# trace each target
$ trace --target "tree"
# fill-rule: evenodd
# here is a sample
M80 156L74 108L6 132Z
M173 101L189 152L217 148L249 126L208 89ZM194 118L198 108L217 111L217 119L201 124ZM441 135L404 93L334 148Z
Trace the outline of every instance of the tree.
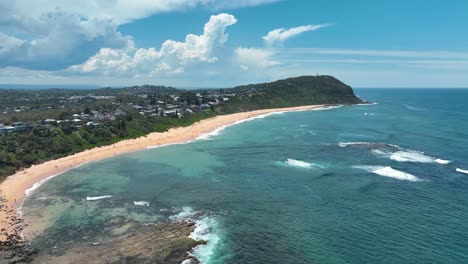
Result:
M91 110L90 110L89 106L86 106L84 110L84 114L91 114Z
M71 119L72 115L68 112L62 112L59 117L60 120L64 120Z

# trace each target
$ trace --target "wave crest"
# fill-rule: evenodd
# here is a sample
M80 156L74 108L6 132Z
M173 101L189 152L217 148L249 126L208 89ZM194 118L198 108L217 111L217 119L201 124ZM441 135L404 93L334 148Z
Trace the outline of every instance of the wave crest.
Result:
M303 161L289 158L284 162L288 165L294 167L307 168L307 169L312 167L313 165L314 164Z
M206 244L197 246L190 254L194 256L202 264L209 263L215 252L221 239L219 221L215 218L217 217L205 215L198 211L194 211L191 207L183 207L181 211L177 214L169 217L171 220L182 221L193 221L195 224L195 230L188 236L191 238L198 241L202 240L207 242ZM186 263L190 263L188 260Z
M391 168L393 167L385 166L354 166L354 168L366 170L366 171L382 176L400 180L413 181L413 182L420 181L421 181L421 179L414 175L401 171Z
M150 205L148 201L135 201L133 202L135 206L148 206Z
M87 197L86 198L87 201L92 201L104 199L112 198L112 195L103 195L103 196Z

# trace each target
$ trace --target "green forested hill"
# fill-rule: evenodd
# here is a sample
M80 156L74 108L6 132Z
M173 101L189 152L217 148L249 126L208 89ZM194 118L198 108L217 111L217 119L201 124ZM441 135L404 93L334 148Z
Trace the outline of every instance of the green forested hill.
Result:
M290 78L268 83L255 84L240 86L230 89L233 92L237 94L229 103L220 107L221 112L230 113L242 111L270 108L288 107L315 104L351 104L362 103L363 101L354 95L352 88L331 76L300 76L302 77Z

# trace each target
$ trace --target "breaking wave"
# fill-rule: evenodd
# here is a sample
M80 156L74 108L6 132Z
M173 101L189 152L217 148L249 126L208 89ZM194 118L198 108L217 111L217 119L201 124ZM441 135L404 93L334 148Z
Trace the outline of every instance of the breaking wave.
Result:
M219 244L221 239L220 232L220 226L218 221L216 217L202 214L201 212L195 211L190 207L183 207L181 211L177 214L169 217L171 220L184 221L186 220L195 222L195 228L193 232L188 236L195 240L201 240L206 241L206 244L197 246L191 254L202 264L206 264L210 262ZM186 263L190 263L188 260Z
M104 199L112 198L112 195L103 195L103 196L87 197L86 198L87 201L92 201Z
M420 181L421 181L421 179L414 175L391 168L393 167L385 166L354 166L354 168L361 169L382 176L400 180L413 181L413 182Z
M145 201L135 201L133 202L135 206L148 206L150 205L149 202Z
M222 126L210 132L201 135L196 138L196 140L211 140L213 136L217 136L218 135L224 130L229 127L253 120L266 118L267 117L273 115L283 114L286 112L282 111L277 111L279 112L273 112L260 115L253 117L240 120L233 123Z
M391 154L389 158L392 160L403 162L408 162L429 163L434 163L437 159L426 155L422 152L410 150L403 151L403 150Z
M313 164L299 160L293 159L288 158L285 162L286 165L294 167L305 168L310 168L314 165Z
M388 158L395 161L402 162L427 163L437 163L443 165L449 164L452 161L434 157L427 155L423 152L409 149L405 149L397 145L392 144L369 142L339 142L338 145L343 148L351 146L361 147L365 147L370 148L372 153L382 157Z
M316 111L322 111L329 110L338 109L343 107L343 105L337 105L333 106L326 106L313 109L311 110Z

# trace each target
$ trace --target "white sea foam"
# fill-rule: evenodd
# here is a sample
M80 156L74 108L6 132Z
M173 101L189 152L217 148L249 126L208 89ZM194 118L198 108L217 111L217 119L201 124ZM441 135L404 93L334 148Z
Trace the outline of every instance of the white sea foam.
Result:
M421 179L414 175L391 168L393 167L385 166L354 166L354 168L362 169L375 174L382 176L396 179L400 180L413 181L413 182L420 181Z
M287 165L295 167L306 168L310 168L314 165L313 164L299 160L293 159L288 158L285 162Z
M190 254L200 261L201 264L205 264L209 263L220 241L220 229L219 224L215 217L211 216L200 216L199 212L195 211L190 207L183 207L179 213L175 215L168 217L172 220L181 221L186 220L195 221L195 228L193 232L188 236L195 240L202 240L207 242L206 244L197 246ZM188 261L184 263L192 263Z
M193 259L194 258L190 258L185 260L180 264L198 264L199 262Z
M389 158L389 159L400 162L426 163L437 163L443 165L449 164L452 161L433 157L427 155L423 152L413 150L409 150L400 148L401 149L395 152L391 152L386 150L378 149L372 150L372 152L378 155Z
M467 174L468 174L468 170L460 169L461 168L456 168L456 171L460 173Z
M391 154L389 158L392 160L403 162L408 162L427 163L432 163L436 162L436 158L431 157L426 155L422 152L410 150L400 150L402 151L393 152L395 153Z
M392 160L400 162L428 163L437 163L443 165L449 164L452 161L434 157L427 155L423 152L409 149L405 149L397 145L391 144L380 143L370 142L339 142L338 146L342 147L355 146L367 146L372 148L371 152L379 156L391 159Z
M172 220L181 220L190 219L194 216L196 212L190 207L183 207L181 211L178 214L168 217Z
M343 107L343 105L335 105L333 106L327 106L311 109L314 111L324 111L329 110L338 109Z
M197 140L210 140L215 136L219 135L222 131L231 126L237 125L246 122L258 119L262 119L272 115L284 114L286 112L284 111L279 111L277 112L273 112L260 115L253 117L240 120L235 122L231 124L229 124L219 127L212 131L207 133L202 134L195 139Z
M150 205L148 201L135 201L133 202L135 206L148 206Z
M68 171L79 167L84 165L88 163L89 162L85 162L81 164L73 167L60 173L49 176L33 184L33 186L25 190L25 197L21 203L21 204L16 210L19 217L21 219L23 215L22 207L26 198L28 198L31 194L45 183L53 178L58 176Z
M58 176L73 169L77 168L86 164L88 163L86 162L71 168L60 173L49 176L33 184L33 186L25 190L25 196L28 197L37 189L43 185L45 183L53 178Z
M33 184L33 186L25 190L25 193L26 197L29 197L34 191L40 187L46 182L59 175L61 174L55 174L41 180Z
M195 230L191 233L189 237L195 240L203 240L208 242L204 245L200 245L196 247L193 251L193 255L199 260L201 264L205 264L209 263L216 250L221 239L219 229L220 229L218 221L213 217L208 216L195 221Z
M340 147L344 148L344 147L360 145L374 145L378 143L368 142L339 142L338 145Z
M86 198L87 201L94 201L104 199L112 198L112 195L103 195L103 196L87 197Z
M448 164L452 161L448 160L445 160L437 158L435 160L436 163L444 165Z

